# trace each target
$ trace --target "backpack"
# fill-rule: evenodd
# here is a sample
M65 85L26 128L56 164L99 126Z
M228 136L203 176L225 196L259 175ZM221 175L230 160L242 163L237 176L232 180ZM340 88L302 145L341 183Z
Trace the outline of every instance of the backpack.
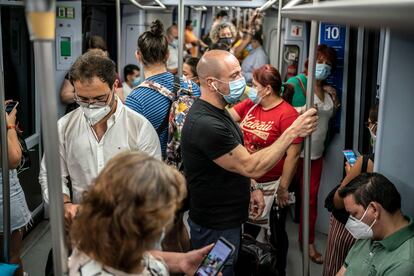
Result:
M140 84L139 87L146 87L157 91L161 94L169 99L171 103L169 110L170 110L161 124L156 130L159 136L168 126L168 135L166 155L166 163L175 167L181 171L183 170L182 166L181 147L180 145L181 133L186 117L190 109L196 98L193 94L192 83L190 80L186 81L189 89L183 89L180 84L180 77L174 76L173 92L161 85L152 81L147 80Z

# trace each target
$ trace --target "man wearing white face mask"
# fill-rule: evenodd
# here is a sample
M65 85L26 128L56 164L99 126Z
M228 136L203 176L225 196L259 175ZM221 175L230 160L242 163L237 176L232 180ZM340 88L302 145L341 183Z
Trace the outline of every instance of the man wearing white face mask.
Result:
M238 60L229 52L221 50L210 50L200 60L197 67L197 71L200 81L201 97L195 101L186 118L181 137L182 154L184 166L184 173L188 182L190 201L189 223L191 234L191 243L194 248L199 248L216 241L221 235L235 246L235 253L226 264L223 272L223 276L234 275L233 266L236 262L241 236L241 224L247 220L248 216L249 202L252 216L256 218L262 213L264 206L263 196L259 186L251 182L251 178L259 178L274 167L278 161L282 158L292 142L297 138L306 136L313 132L317 124L316 109L311 109L301 116L287 128L277 141L265 148L251 154L243 145L243 135L239 128L225 108L229 104L233 104L237 102L243 93L246 85Z
M61 162L62 184L64 203L65 219L69 224L75 216L83 193L88 187L104 166L112 157L122 151L131 150L143 151L152 156L161 159L161 153L159 141L155 130L147 119L123 105L114 92L117 83L116 78L115 64L109 59L90 53L86 53L77 59L69 72L70 80L75 89L75 100L81 107L61 118L58 123ZM48 202L47 180L45 163L43 157L39 179L42 189L44 200ZM72 197L68 187L68 179L72 185Z
M344 199L345 209L351 214L345 227L358 240L348 254L343 266L336 276L348 275L353 276L368 275L372 276L379 275L392 275L405 276L414 275L414 223L412 219L403 215L401 211L401 196L393 184L385 177L378 173L367 173L359 176L352 181L346 186L340 190L339 195Z

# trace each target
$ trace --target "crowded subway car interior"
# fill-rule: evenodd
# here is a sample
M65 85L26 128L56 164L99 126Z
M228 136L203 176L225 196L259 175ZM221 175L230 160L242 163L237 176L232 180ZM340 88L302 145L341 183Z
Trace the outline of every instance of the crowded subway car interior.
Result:
M0 237L1 246L0 275L139 275L310 276L414 275L414 184L411 177L414 134L411 105L414 101L412 65L414 61L414 0L226 0L75 0L71 1L33 0L16 1L0 0L0 103L1 156Z

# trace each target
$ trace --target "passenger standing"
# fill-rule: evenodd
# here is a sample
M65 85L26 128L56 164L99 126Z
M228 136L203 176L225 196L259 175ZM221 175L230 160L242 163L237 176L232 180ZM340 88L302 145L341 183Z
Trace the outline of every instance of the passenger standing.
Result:
M209 46L207 45L193 33L193 29L192 22L191 20L187 20L185 24L185 43L190 53L191 57L198 57L199 55L199 46L206 48Z
M138 40L138 49L136 53L137 60L144 65L145 80L159 85L166 88L169 92L173 92L175 80L174 75L167 71L166 64L168 57L168 43L166 38L163 33L163 25L159 20L155 20L152 24L150 30L143 33ZM168 118L172 100L157 90L149 87L138 87L126 98L126 105L148 119L156 130L158 134L161 145L162 152L162 156L165 157L168 134ZM199 87L195 84L191 82L186 82L180 79L179 86L184 89L188 89L190 84L193 95L198 97L200 94Z
M244 77L245 77L247 83L251 83L253 78L253 71L264 65L269 63L269 58L262 46L263 45L263 41L261 33L255 33L252 38L251 40L251 44L253 49L249 54L244 60L241 65Z
M231 54L226 51L218 50L211 50L202 57L197 67L202 91L202 95L193 105L188 114L183 128L181 140L184 168L189 188L190 204L189 222L191 233L191 241L193 248L199 248L216 241L221 235L229 240L236 248L235 253L226 264L223 272L224 276L233 275L233 267L235 263L240 245L241 233L241 224L247 220L248 216L249 202L251 212L255 218L262 213L264 206L263 195L256 185L251 185L251 178L259 178L274 167L283 156L290 145L296 138L308 135L316 128L316 110L312 109L301 116L270 146L251 155L243 145L243 134L225 109L227 104L233 104L238 101L246 86L238 60Z
M385 177L378 173L367 173L359 176L346 186L339 191L340 198L343 198L345 208L350 215L345 227L357 240L347 256L343 266L336 276L385 275L409 276L414 275L414 223L412 217L404 216L401 210L401 197L395 186Z
M166 37L168 42L168 48L169 54L167 62L167 70L171 73L175 75L178 71L178 45L179 47L178 40L178 28L176 24L174 24L168 28L166 33Z
M123 92L125 99L132 91L132 89L139 85L141 80L140 75L140 69L137 65L131 64L129 64L124 67L124 80L125 80L122 84L123 88Z
M248 152L252 154L273 144L298 117L298 113L289 103L289 93L293 93L293 88L283 85L281 79L279 72L273 67L269 65L264 65L253 71L253 86L249 93L249 98L230 109L230 113L235 121L240 123L240 127L243 133L244 139L244 144ZM271 243L276 250L277 269L279 276L286 276L286 268L288 245L288 238L285 226L285 222L288 210L288 188L295 174L297 164L302 147L301 143L303 139L297 137L288 148L285 154L281 159L273 168L261 177L255 179L256 182L269 187L277 186L277 200L280 209L275 212L270 212L270 220L276 223L270 223L271 227L276 226L278 229L272 229ZM269 213L266 217L251 221L253 223L267 228L269 225ZM257 234L260 227L245 224L245 231L248 227L257 229L253 229ZM276 193L274 189L266 189L266 192ZM272 196L269 207L273 205L274 199ZM288 98L282 98L281 93L283 88L283 95Z
M109 59L89 52L78 58L72 67L69 74L71 82L75 89L75 100L81 107L61 118L58 122L59 142L60 148L64 211L66 221L70 224L77 212L83 193L90 185L109 160L118 153L126 150L141 151L160 159L161 155L159 141L155 131L150 122L141 115L124 106L116 95L114 91L117 86L115 64ZM48 194L45 162L43 157L39 177L44 199L48 203ZM68 181L71 181L72 197L68 185Z
M315 71L314 100L314 104L317 106L319 119L318 126L315 132L311 137L312 142L311 153L311 175L310 179L309 228L309 256L312 261L318 264L323 264L323 257L317 250L314 243L315 239L315 225L317 217L317 204L319 188L322 173L323 163L323 155L325 148L325 142L327 135L330 120L339 106L339 102L337 98L335 89L333 87L326 85L325 81L331 73L336 57L335 50L325 45L319 45L317 49L316 67ZM301 113L305 108L307 80L307 75L302 75L290 78L287 82L295 87L295 92L293 96L292 105ZM302 153L298 168L298 174L301 179L301 183L303 188L303 160L304 154ZM299 241L301 244L302 238L302 218L301 220L299 234Z
M196 68L198 64L199 60L199 58L194 58L190 57L192 58L188 58L184 61L183 68L183 79L186 80L190 80L199 85L200 83L197 72Z
M70 112L79 107L79 106L74 99L74 88L69 79L69 74L67 73L64 78L62 85L60 89L60 99L62 104L66 105L66 109L65 114ZM98 36L92 36L87 40L86 47L86 52L91 51L98 50L102 51L102 55L109 57L108 49L106 44L102 37ZM119 80L117 84L116 91L123 101L124 99L121 80L117 74L117 79Z
M21 146L18 139L16 127L16 118L17 108L15 107L8 115L6 111L7 134L8 156L9 177L10 193L10 222L11 232L9 248L10 248L10 263L19 265L19 267L14 275L23 276L23 266L20 256L20 251L22 244L23 233L25 226L27 226L31 219L31 213L27 205L24 193L20 184L16 168L19 166L22 156ZM1 248L3 248L3 197L3 178L1 170L0 173L0 233L1 231L0 244ZM3 257L3 251L0 252L0 257ZM5 101L7 106L9 101Z
M185 182L181 175L161 162L144 154L136 152L123 153L111 159L96 179L93 186L87 191L80 205L80 211L71 229L72 242L75 248L69 261L70 275L89 275L108 272L115 275L169 275L164 261L153 257L149 251L153 249L162 237L166 227L172 223L175 211L179 206L186 193Z
M345 211L343 199L339 195L339 191L347 185L360 174L368 172L373 172L374 164L374 154L359 156L353 167L347 161L345 167L346 176L331 198L329 195L327 201L324 206L331 208L331 211L329 229L326 250L326 260L324 264L323 276L335 276L342 266L349 251L355 242L355 240L351 234L346 230L345 225L349 216L349 214ZM371 134L371 139L376 136L376 130L378 114L378 106L376 105L370 109L367 126ZM334 206L326 206L328 204L333 205Z

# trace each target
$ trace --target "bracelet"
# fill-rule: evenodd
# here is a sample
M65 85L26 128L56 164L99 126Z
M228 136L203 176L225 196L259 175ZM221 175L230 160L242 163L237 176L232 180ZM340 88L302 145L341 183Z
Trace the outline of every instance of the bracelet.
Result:
M72 202L71 201L67 201L62 204L70 204L68 203L72 204Z
M7 125L7 129L16 129L16 125Z
M255 191L256 190L263 190L263 186L262 183L257 183L253 185L252 184L250 188L251 192Z

